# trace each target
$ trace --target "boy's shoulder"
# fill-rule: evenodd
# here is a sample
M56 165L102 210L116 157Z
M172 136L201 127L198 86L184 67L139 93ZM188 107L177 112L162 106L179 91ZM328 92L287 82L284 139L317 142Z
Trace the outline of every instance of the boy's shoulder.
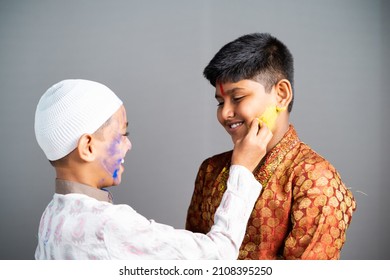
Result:
M330 177L337 176L335 177L340 177L338 172L332 163L323 156L309 146L305 143L301 142L299 145L298 150L294 159L294 172L296 175L310 172L310 173L314 172Z
M232 153L234 151L230 150L218 154L212 155L214 156L209 157L203 161L202 165L207 165L219 163L217 164L222 165L230 165Z
M307 144L303 142L300 142L298 155L297 156L297 161L301 161L307 163L322 163L326 162L330 164L330 162L323 156L318 152L312 148Z

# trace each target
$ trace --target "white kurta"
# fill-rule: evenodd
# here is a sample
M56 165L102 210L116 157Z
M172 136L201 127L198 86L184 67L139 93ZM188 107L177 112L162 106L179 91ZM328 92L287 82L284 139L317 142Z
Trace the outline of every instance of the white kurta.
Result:
M261 189L260 185L249 170L241 166L236 165L230 167L230 175L225 192L220 205L215 214L214 225L207 235L174 228L145 218L128 205L114 205L108 202L99 200L90 196L78 193L60 194L56 193L44 212L40 222L38 238L38 244L35 254L35 259L179 259L237 259L240 246L243 240L248 220Z

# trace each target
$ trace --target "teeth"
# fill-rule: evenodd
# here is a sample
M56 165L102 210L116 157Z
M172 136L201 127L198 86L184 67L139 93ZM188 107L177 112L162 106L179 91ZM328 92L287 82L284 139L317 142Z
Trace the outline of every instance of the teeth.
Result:
M124 163L124 159L122 159L121 161L122 165Z
M235 128L243 124L242 123L242 122L238 123L237 123L230 125L231 128Z

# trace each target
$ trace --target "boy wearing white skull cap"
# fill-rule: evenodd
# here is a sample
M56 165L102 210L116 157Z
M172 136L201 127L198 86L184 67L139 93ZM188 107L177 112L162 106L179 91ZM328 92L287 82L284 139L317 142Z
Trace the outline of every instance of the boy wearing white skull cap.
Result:
M264 155L272 134L265 125L260 129L255 119L252 123L248 133L235 146L227 189L220 205L214 216L214 225L208 234L202 234L176 229L145 218L128 205L116 205L112 203L111 194L103 188L119 184L124 170L123 164L126 153L132 148L128 137L126 112L122 102L110 89L99 83L86 80L74 79L61 81L48 89L41 98L37 106L35 117L35 131L37 142L56 171L55 194L43 213L39 226L38 243L35 254L35 259L237 259L239 247L243 239L248 219L262 187L255 179L252 172Z

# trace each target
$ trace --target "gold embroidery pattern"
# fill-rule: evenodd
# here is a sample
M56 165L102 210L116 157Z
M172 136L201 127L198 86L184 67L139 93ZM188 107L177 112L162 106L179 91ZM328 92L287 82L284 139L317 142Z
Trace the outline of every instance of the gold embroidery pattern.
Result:
M263 187L262 193L256 203L248 224L244 240L240 249L239 259L339 259L340 251L346 239L346 232L356 206L353 195L342 182L339 175L332 165L299 140L292 124L283 139L268 153L260 166L254 173L255 177L262 183ZM195 184L195 189L188 212L186 228L193 231L207 233L213 224L214 213L220 202L226 187L231 155L231 151L213 157L205 161L200 168Z

